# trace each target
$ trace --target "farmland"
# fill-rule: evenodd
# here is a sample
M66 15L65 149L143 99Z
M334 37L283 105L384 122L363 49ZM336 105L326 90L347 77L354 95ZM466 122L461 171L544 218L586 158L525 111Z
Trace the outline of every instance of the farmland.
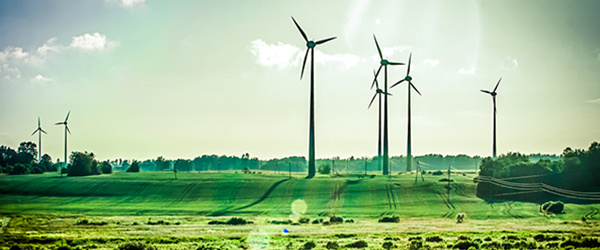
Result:
M171 247L196 248L208 241L221 246L247 246L252 237L268 236L271 248L284 248L291 244L297 248L312 239L321 247L333 238L341 245L349 244L360 239L367 239L368 245L380 249L386 238L398 246L413 244L410 238L420 234L424 239L436 235L443 238L445 243L424 243L446 249L447 244L457 244L459 237L477 239L483 244L485 238L500 242L509 234L528 242L537 234L553 234L565 241L571 235L595 235L597 230L596 217L599 205L566 204L564 214L550 215L539 213L539 204L519 202L482 200L475 195L476 185L473 181L474 174L453 174L449 193L446 182L440 182L441 176L426 175L416 181L413 174L394 175L390 177L376 175L364 177L359 173L336 176L318 176L312 179L304 179L304 175L293 175L290 180L287 175L226 173L178 173L176 181L171 173L151 172L133 173L117 172L111 175L60 178L56 173L18 176L0 175L0 210L4 224L3 246L14 244L59 244L78 245L64 240L78 240L80 246L96 245L102 248L113 248L126 241L137 240ZM271 221L296 221L301 217L327 220L332 216L340 216L355 222L329 225L316 224L276 225ZM254 224L237 226L207 225L210 220L225 220L233 216L245 218ZM400 223L377 223L378 219L385 216L400 216ZM458 213L467 213L467 221L458 225L454 219ZM79 224L83 219L104 224ZM289 229L289 236L281 233L282 228ZM51 239L45 243L38 243L35 239ZM587 222L582 222L581 217L587 217Z

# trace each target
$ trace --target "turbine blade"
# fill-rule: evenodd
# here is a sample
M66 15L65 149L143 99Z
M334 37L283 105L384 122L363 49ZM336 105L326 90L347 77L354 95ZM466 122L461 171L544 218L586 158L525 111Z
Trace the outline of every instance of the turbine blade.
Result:
M303 62L301 74L300 79L304 78L303 77L303 73L305 68L306 62L310 48L307 48Z
M405 75L409 76L410 74L410 67L411 65L412 51L409 56L409 61L408 63L407 74Z
M39 129L37 129L30 135L32 136L37 132L38 132Z
M45 130L44 132L44 130L40 128L40 129L43 133L47 134Z
M394 96L390 93L388 93L384 92L385 95Z
M315 42L316 45L322 44L337 38L338 37L330 37L332 38L325 39Z
M70 113L70 111L69 111L66 117L65 122L68 120Z
M376 78L377 80L378 74L379 74L381 69L383 66L384 65L380 65L380 66L375 74L374 80L372 84L371 89L373 88L373 84L377 83L376 82Z
M496 91L502 78L500 78L498 82L493 91L493 92L497 92Z
M489 94L490 94L492 93L486 90L479 90L482 92Z
M379 46L376 38L374 34L373 35L376 45L378 52L379 55L381 60L383 60L383 58L381 50Z
M63 122L57 122L59 123L55 123L55 125L62 125L65 123Z
M369 107L368 105L368 109L369 109L376 98L377 97L377 93L375 93L371 101L370 102Z
M388 62L389 65L405 65L405 63L395 62Z
M308 42L308 39L305 33L301 28L298 23L297 23L293 17L292 18L292 19L298 29L306 42Z
M377 89L379 89L377 78L377 74L375 70L373 70L374 78L375 76L373 84L371 85L371 89L373 89L373 86L376 86ZM381 66L380 67L381 69Z
M390 87L391 88L392 88L401 83L406 80L404 79L403 79L399 81Z
M66 129L69 133L70 135L71 133L69 129L68 126L65 126Z
M40 127L40 117L38 117L38 127Z
M418 90L412 83L413 82L409 81L410 86L420 95L422 96L420 92Z

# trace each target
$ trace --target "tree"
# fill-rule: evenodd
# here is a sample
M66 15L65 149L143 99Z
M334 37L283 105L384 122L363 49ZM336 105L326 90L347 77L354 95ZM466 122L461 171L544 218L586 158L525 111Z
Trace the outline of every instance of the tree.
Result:
M29 174L30 172L30 170L28 166L24 164L18 163L11 167L9 167L8 174L13 175L20 175Z
M175 161L174 167L179 171L188 171L188 173L190 169L193 169L193 162L189 160L185 159L179 159Z
M30 160L27 158L23 158L27 162L22 162L25 163L30 163L34 161L37 157L37 146L34 142L28 141L30 142L21 142L20 145L17 150L18 154L23 154L23 156L27 155L32 157L31 158Z
M130 166L127 170L126 172L140 172L140 165L138 161L137 160L133 160Z
M41 158L40 160L40 164L44 171L47 172L56 171L56 167L55 169L53 162L52 164L52 158L48 154L44 154Z
M100 164L100 168L103 174L111 174L113 170L112 167L112 165L107 161L105 161Z
M68 176L85 176L95 174L101 172L97 168L97 163L94 157L95 157L93 153L83 152L77 152L75 151L70 154L69 160L70 162L68 166Z
M159 171L163 171L169 169L170 163L170 161L166 160L164 157L160 156L155 160L155 162L156 166Z
M328 164L321 164L318 169L318 173L321 174L330 174L331 172L331 166Z
M10 165L11 166L15 164L16 156L17 152L9 147L7 146L2 145L1 147L0 145L0 167L6 168Z

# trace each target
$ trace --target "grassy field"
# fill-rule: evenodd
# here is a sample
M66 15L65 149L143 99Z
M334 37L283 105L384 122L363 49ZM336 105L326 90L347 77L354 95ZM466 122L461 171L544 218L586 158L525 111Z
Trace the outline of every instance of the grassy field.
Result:
M226 173L179 173L176 181L171 173L130 173L118 172L111 175L60 178L56 173L37 175L15 176L0 175L0 218L3 224L0 239L0 247L7 249L14 244L53 249L63 246L71 248L115 248L127 241L141 241L166 249L305 249L307 242L314 242L317 249L325 249L335 243L342 247L364 240L369 249L383 249L383 244L387 242L397 247L418 249L419 245L434 249L447 249L463 242L475 242L479 246L512 242L513 246L557 247L570 239L581 240L585 237L598 237L597 204L586 205L566 204L564 214L548 215L540 213L538 204L518 202L485 201L475 196L476 185L473 181L474 174L453 175L449 193L446 182L438 182L443 176L425 175L425 182L411 174L365 177L357 173L338 176L318 176L307 181L301 174L288 179L287 175ZM272 220L297 220L300 216L328 220L330 216L341 216L356 222L328 225L319 224L273 225ZM232 216L242 217L255 223L241 226L207 225L210 220L226 220ZM401 217L400 223L377 223L378 218L394 215ZM456 224L456 213L467 213L467 219L464 223ZM106 225L78 224L84 219ZM441 237L442 241L426 241L433 236ZM553 238L539 243L540 236ZM150 222L164 221L159 226ZM582 222L581 217L586 217L588 222ZM282 232L284 228L290 231L286 234Z

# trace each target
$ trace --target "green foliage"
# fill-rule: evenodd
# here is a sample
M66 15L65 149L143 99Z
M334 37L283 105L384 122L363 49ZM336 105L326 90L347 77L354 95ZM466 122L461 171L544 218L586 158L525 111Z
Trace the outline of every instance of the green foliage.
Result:
M332 216L329 221L331 224L338 223L343 223L344 221L344 219L342 217Z
M303 245L303 249L308 250L312 249L316 247L316 243L313 242L313 241L309 241L307 242Z
M52 159L50 155L46 154L45 154L41 157L40 162L40 164L44 171L47 172L53 172L57 170L57 169L52 162Z
M251 170L247 167L246 167L242 169L242 172L245 174L250 174Z
M143 242L128 242L124 244L119 246L118 249L119 250L156 250L158 249L154 246L147 244Z
M382 244L382 248L386 249L388 250L396 247L392 242L388 241L387 241Z
M128 168L126 172L140 172L140 165L138 161L136 160L134 160L131 164L129 168Z
M113 172L112 165L107 161L105 161L100 164L100 168L103 174L111 174Z
M331 166L328 164L321 164L318 168L318 173L321 174L330 174L331 172Z
M430 236L425 238L425 241L430 242L440 242L444 240L440 237L436 235L432 236Z
M174 164L174 168L178 171L185 171L189 172L189 171L194 169L194 164L191 160L183 159L177 159Z
M307 217L299 217L301 218L297 221L302 224L306 224L310 222L310 219Z
M443 171L439 170L435 171L431 174L434 175L442 175L445 173Z
M79 152L73 151L70 156L70 162L68 166L68 176L84 176L96 174L100 174L100 170L98 169L98 165L94 158L95 157L93 153L83 152Z
M214 220L209 222L208 224L211 225L238 225L253 224L253 222L251 221L246 220L242 218L237 217L233 217L228 220L224 222L222 221L218 221Z
M359 240L357 241L346 245L347 248L364 248L368 247L368 245L366 241L363 240Z
M558 173L562 173L564 166L562 161L552 161L543 159L536 162L531 162L527 156L518 152L516 153L509 152L508 154L502 155L495 159L489 157L483 159L480 168L480 176L488 176L496 178L502 178L526 176L544 175Z
M399 223L400 221L400 217L398 216L391 216L389 217L383 217L378 220L378 222L383 223Z
M559 214L564 212L564 203L560 201L554 202L556 201L548 201L540 206L540 208L541 212L546 213L550 213Z
M19 162L26 163L32 163L37 157L37 145L30 141L28 142L21 142L19 147L18 148L17 152L18 156L23 158Z
M340 249L340 245L336 242L331 241L329 242L325 245L326 250L327 249Z
M28 166L24 164L19 163L9 168L8 169L8 174L13 175L20 175L29 174L30 172L30 170Z

